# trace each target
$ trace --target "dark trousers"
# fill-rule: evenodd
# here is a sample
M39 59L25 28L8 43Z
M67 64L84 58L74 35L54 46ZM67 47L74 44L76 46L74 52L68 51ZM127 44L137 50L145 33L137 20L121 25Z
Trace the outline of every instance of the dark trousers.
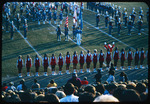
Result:
M69 70L70 64L66 64L66 70Z
M77 64L75 63L73 63L73 69L76 69Z
M84 63L80 63L80 69L84 69L83 68Z
M48 72L47 71L48 66L44 66L44 72Z
M128 66L132 66L131 65L132 60L128 60Z
M99 66L101 69L103 65L103 61L101 61L99 65Z
M22 72L22 68L18 68L18 73L21 73Z
M97 62L93 62L93 68L96 68Z
M52 71L55 71L55 65L51 65L52 69Z
M124 60L121 60L121 66L124 66Z
M143 61L145 60L141 59L140 61L140 65L143 65Z
M114 59L114 66L118 66L117 65L118 60Z
M62 70L63 65L59 65L59 71L63 71Z
M90 62L85 63L87 64L87 68L90 68Z
M139 60L135 60L135 65L138 65Z
M39 67L35 67L35 71L38 72L39 71Z
M27 67L27 72L30 72L30 67Z
M107 67L109 67L110 61L106 61Z

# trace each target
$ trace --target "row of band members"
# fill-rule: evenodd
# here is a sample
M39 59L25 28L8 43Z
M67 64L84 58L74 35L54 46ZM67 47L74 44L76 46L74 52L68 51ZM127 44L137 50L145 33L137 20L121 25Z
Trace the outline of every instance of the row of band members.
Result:
M77 72L76 68L78 63L80 64L80 73L83 73L83 66L85 62L86 64L87 72L90 72L90 65L92 61L93 63L93 71L96 72L96 67L98 60L99 62L99 67L101 71L103 71L102 66L103 68L104 58L106 61L107 70L109 70L109 66L112 59L112 53L108 48L106 55L101 49L99 54L97 54L97 50L95 49L94 48L94 52L92 55L88 49L86 56L82 50L79 56L78 55L76 51L75 50L71 60L71 56L69 52L68 51L64 59L61 52L57 60L54 54L53 53L51 57L50 56L50 60L46 53L45 55L44 53L44 57L42 60L42 64L44 67L44 76L47 76L47 69L49 65L51 65L52 71L52 75L55 75L55 67L58 62L59 69L59 73L61 76L62 72L62 68L65 62L66 66L66 73L69 74L70 74L69 71L70 64L73 63L74 74L75 73ZM113 55L115 70L117 70L117 63L120 58L121 64L121 70L124 70L124 63L127 58L128 63L128 67L129 71L131 68L131 64L133 59L134 59L135 65L135 69L138 69L138 64L140 60L140 68L144 68L143 66L143 62L146 56L147 58L147 68L148 66L148 51L147 51L145 56L144 48L142 48L140 52L137 48L133 56L133 53L129 47L129 49L126 56L125 51L126 50L122 49L120 55L117 47L116 47L114 52L113 54ZM32 60L30 56L31 55L27 55L27 59L25 59L25 63L27 70L27 76L30 76L30 69L32 65ZM34 63L36 74L36 76L40 76L38 74L39 68L41 65L40 59L37 54L34 59ZM23 60L21 55L19 55L17 62L18 71L19 75L19 77L23 77L21 76L21 72L23 65Z

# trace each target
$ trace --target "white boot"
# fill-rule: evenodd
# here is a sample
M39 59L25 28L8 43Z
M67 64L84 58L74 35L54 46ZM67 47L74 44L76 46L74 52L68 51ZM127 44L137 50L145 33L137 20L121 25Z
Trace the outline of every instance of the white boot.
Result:
M30 76L30 72L27 72L27 76Z
M103 71L102 68L100 68L101 72Z
M54 24L56 24L56 21L54 21Z
M60 21L60 24L62 24L62 21Z
M51 24L51 21L49 21L49 24Z
M20 72L18 76L19 76L20 79L22 77Z
M83 73L83 69L81 69L80 73Z
M52 71L52 75L54 75L54 71Z
M76 69L74 69L74 73L76 73Z
M96 69L97 68L94 68L94 72L97 72Z
M88 68L87 70L87 74L89 72Z
M109 67L108 66L106 70L109 71Z
M59 75L62 75L61 71L59 71Z
M36 76L39 76L38 73L39 72L36 72Z
M115 70L117 70L117 67L115 65Z
M66 73L69 74L70 74L68 69L67 71L66 69Z
M140 69L142 69L142 65L140 65Z
M45 21L43 21L43 24L45 24Z
M131 70L130 66L128 66L128 70Z

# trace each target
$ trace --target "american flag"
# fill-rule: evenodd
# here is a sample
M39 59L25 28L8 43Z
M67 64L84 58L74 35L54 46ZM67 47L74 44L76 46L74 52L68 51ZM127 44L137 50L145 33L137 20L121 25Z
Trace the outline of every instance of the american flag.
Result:
M68 28L68 17L67 15L65 24Z

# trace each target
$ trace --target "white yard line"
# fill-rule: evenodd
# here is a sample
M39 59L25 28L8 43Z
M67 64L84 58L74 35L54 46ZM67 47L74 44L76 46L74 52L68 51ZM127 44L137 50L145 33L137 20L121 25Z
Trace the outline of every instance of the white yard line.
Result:
M89 25L103 33L112 38L125 45L129 47L130 47L130 46L116 38L111 35L110 35L102 30L96 28L96 27L89 23L84 20L82 21ZM131 47L131 48L135 50L135 48Z
M88 9L84 9L95 13L96 13L96 12ZM146 35L148 35L148 34L144 32L140 32ZM135 28L133 28L136 30L139 30Z

